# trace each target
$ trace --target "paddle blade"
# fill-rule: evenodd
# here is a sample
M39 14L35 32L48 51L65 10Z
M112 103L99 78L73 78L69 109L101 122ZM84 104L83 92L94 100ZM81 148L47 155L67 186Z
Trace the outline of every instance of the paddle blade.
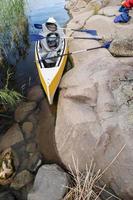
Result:
M110 46L112 41L108 41L104 43L102 47L104 48L109 49Z
M90 34L94 36L97 36L97 31L95 30L83 29L79 30L74 30L80 32L84 32Z
M31 34L30 37L31 42L32 41L36 41L41 40L45 38L44 36L35 34Z
M42 29L42 25L40 24L34 24L34 27L37 29Z

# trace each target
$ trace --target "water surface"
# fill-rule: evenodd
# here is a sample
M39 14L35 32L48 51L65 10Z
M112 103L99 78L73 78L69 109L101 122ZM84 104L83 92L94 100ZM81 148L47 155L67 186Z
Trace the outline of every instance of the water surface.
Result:
M64 8L65 4L65 0L25 0L25 13L27 20L28 18L29 35L32 33L38 33L39 30L36 30L34 27L34 23L38 23L42 24L43 23L50 17L54 17L62 27L66 24L65 23L69 20L69 17L67 12ZM26 50L26 56L24 57L20 57L20 59L18 63L17 64L16 79L18 87L21 88L22 92L24 90L32 84L34 84L35 83L38 76L37 70L35 65L34 50L34 42L30 42L30 40L29 39L29 43L30 47Z

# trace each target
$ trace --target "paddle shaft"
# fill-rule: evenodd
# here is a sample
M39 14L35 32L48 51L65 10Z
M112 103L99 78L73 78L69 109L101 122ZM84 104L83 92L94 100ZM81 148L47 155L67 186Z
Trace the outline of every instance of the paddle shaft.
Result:
M96 40L102 40L102 37L98 36L94 36L82 37L77 36L73 37L68 37L64 36L66 37L60 37L63 39L83 39ZM30 36L33 41L36 41L41 40L46 38L48 38L42 35L32 34L30 35L32 36Z
M97 37L90 36L88 37L64 37L64 39L84 39L97 40L102 40L102 37L96 36Z
M97 47L91 48L81 50L68 53L56 56L47 58L47 59L51 59L65 56L70 55L71 55L84 52L91 51L96 49L105 48L105 46L101 46Z

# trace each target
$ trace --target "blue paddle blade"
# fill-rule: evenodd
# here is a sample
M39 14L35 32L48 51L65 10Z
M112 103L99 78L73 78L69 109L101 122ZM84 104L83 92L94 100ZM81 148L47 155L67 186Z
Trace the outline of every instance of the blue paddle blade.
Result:
M103 48L109 49L110 46L112 41L108 41L106 42L102 45L102 49Z
M44 36L35 34L31 34L30 37L31 42L32 41L36 41L41 40L45 38Z
M74 30L80 32L84 32L90 34L94 36L97 36L97 31L95 30L83 29L79 30Z
M42 24L34 24L34 27L37 29L42 29Z
M115 23L127 23L130 19L131 18L128 14L127 12L122 12L122 14L118 16L115 17L114 22Z

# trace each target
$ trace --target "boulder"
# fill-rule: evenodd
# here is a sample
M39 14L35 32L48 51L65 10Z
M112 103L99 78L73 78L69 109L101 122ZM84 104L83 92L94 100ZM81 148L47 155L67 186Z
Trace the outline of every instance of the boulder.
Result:
M27 185L32 183L33 179L33 175L28 171L27 170L23 170L23 171L16 175L11 184L11 188L14 188L16 190L22 189L25 185L26 187Z
M36 103L34 102L24 102L20 105L19 105L15 112L15 120L18 122L20 122L24 120L31 112L32 111L36 108Z
M110 46L109 50L114 56L125 57L133 57L133 39L128 39L128 38L126 39L119 39L113 40L113 41Z
M84 62L78 62L75 68L66 73L60 85L61 89L58 106L55 135L56 144L59 156L64 164L69 170L69 166L74 169L73 157L78 160L80 171L85 170L86 164L90 166L91 157L94 157L98 169L104 170L114 158L123 146L126 144L125 148L113 164L102 178L102 180L106 183L119 195L126 200L129 200L133 198L133 192L132 187L133 183L132 178L133 173L132 169L133 157L132 149L133 141L132 137L133 125L132 87L132 83L130 80L133 76L133 71L132 67L123 65L121 63L111 56L105 57L106 52L100 50L99 54L92 53L89 60L86 57Z
M68 175L64 172L63 172L61 168L56 165L43 165L39 170L36 176L34 184L33 189L28 195L28 200L58 200L62 199L65 194L67 190L68 182Z
M43 91L40 85L35 85L37 86L32 87L28 93L27 97L28 99L28 100L32 101L36 101L37 102L41 100L42 98L43 100L44 95Z
M1 151L14 145L18 143L23 141L24 139L22 133L18 124L17 123L15 124L10 128L8 130L2 137L1 135L0 142L0 151Z

